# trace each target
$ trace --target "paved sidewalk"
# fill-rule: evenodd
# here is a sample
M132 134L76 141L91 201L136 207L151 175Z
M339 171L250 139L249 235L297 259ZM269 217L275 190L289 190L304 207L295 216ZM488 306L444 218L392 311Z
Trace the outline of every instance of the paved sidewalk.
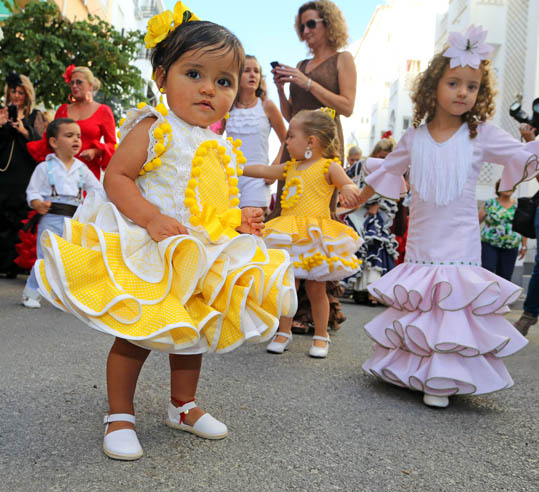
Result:
M106 411L105 362L112 339L87 328L75 319L47 305L40 310L28 310L19 305L24 278L11 281L0 278L0 492L64 491L68 492L269 491L442 491L446 492L538 491L539 478L539 326L531 328L528 346L505 362L515 382L514 388L488 395L454 397L448 409L438 410L423 406L420 394L382 383L361 371L361 363L371 354L371 344L361 326L382 310L343 302L348 321L333 337L328 360L314 360L306 356L311 337L296 335L288 352L281 356L267 354L261 345L245 346L226 356L205 356L198 396L198 403L229 426L230 436L222 441L206 441L164 426L168 389L168 362L162 354L152 354L143 368L136 396L138 434L145 451L143 459L132 463L109 460L102 452L102 415Z

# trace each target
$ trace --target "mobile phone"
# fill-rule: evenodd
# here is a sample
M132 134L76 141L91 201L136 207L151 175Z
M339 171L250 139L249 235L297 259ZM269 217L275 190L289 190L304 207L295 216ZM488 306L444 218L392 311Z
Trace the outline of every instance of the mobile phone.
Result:
M281 64L277 61L274 61L269 64L271 65L273 69L278 68L276 67L280 65Z
M8 107L8 119L14 122L17 121L18 117L18 111L17 106L13 104L9 104Z

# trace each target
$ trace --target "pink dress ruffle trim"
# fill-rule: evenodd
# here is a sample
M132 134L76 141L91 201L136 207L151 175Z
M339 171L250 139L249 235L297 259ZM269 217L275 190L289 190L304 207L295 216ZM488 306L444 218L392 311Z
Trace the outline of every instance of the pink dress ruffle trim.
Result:
M488 393L510 387L514 383L500 358L511 355L525 346L528 341L500 314L508 310L507 305L517 299L520 291L515 285L479 267L469 266L425 266L405 263L400 265L369 287L371 294L391 307L364 327L375 342L374 353L363 366L366 371L390 383L439 396Z

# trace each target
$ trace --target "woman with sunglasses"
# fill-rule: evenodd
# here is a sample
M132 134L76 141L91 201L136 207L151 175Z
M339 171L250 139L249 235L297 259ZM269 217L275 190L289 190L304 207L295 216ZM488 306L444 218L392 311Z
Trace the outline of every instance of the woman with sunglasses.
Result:
M338 52L346 45L348 36L346 23L340 10L334 3L328 0L320 0L303 4L299 9L295 23L295 27L300 40L305 41L313 57L299 62L296 67L280 64L272 71L279 96L281 112L288 121L299 111L305 109L317 109L321 107L329 107L336 110L335 121L337 125L341 142L341 159L344 163L344 140L339 115L350 116L354 108L356 88L356 69L352 55L348 52ZM290 83L290 98L286 97L283 86Z
M95 102L94 96L100 88L101 84L88 67L70 65L63 74L63 78L70 87L69 103L62 104L58 109L55 115L55 119L62 118L70 118L76 121L81 130L82 146L80 153L76 157L85 163L99 180L101 175L101 170L105 170L114 151L116 141L114 116L109 106ZM29 144L28 148L38 163L43 161L48 153L54 152L47 146L45 138L41 141Z
M281 112L288 122L295 114L304 109L317 109L323 107L330 107L336 111L335 121L340 141L340 160L344 163L344 139L339 115L350 116L354 107L356 91L356 70L353 56L348 52L340 50L347 44L348 34L346 23L340 10L334 3L328 0L305 2L299 9L295 22L295 28L300 40L305 42L313 56L299 62L295 68L281 63L272 70L279 97ZM337 296L339 289L335 282L327 282L328 296L330 300L330 327L336 329L346 319L340 310L340 306ZM293 325L295 332L307 331L311 321L308 301L301 288L298 292L300 303ZM279 217L281 210L280 203L283 181L280 181L275 206L270 218ZM290 157L285 147L280 162L286 162ZM285 95L284 88L285 84L290 84L290 98ZM334 215L336 203L336 194L331 201L331 210Z

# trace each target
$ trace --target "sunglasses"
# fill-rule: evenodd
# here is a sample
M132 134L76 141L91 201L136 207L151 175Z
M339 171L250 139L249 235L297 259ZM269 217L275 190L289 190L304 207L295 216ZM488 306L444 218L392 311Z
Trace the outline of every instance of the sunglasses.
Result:
M300 24L300 32L303 33L305 29L305 27L307 27L311 30L315 29L317 25L317 23L321 22L325 22L324 19L311 19L304 23Z

